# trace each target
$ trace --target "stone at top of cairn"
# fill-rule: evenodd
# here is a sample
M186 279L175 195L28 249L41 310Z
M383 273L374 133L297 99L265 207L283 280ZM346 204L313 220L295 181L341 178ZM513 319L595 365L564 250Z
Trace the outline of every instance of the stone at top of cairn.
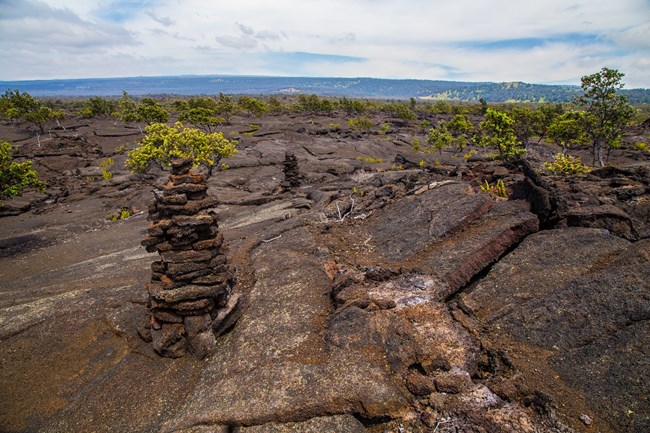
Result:
M193 166L193 162L189 157L184 159L176 159L172 161L171 165L172 169L171 171L173 175L182 175L186 174L190 172Z

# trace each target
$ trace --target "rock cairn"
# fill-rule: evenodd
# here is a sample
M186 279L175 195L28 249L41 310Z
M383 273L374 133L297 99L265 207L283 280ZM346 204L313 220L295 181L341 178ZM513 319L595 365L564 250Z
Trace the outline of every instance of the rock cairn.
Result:
M283 165L284 180L281 184L282 189L286 191L299 188L301 184L303 177L299 172L298 161L297 157L292 152L287 152L285 155L285 159Z
M156 352L165 357L182 357L187 350L199 358L205 357L215 347L218 328L234 308L237 299L230 299L233 275L223 251L223 235L219 232L216 213L211 210L217 203L216 199L207 196L206 179L203 175L191 172L191 159L172 162L172 173L161 194L153 193L156 197L154 204L149 208L149 218L148 237L141 242L148 252L159 252L160 260L153 262L151 280L147 285L149 296L149 332L145 332L144 338L151 341Z

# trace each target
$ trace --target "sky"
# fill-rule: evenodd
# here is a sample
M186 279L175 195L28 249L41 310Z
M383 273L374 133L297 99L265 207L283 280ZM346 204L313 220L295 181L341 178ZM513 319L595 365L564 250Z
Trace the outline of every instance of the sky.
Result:
M181 75L240 75L395 78L499 82L518 81L547 84L580 84L580 77L597 72L604 66L624 72L626 88L650 88L650 0L250 0L0 0L0 80L16 80Z

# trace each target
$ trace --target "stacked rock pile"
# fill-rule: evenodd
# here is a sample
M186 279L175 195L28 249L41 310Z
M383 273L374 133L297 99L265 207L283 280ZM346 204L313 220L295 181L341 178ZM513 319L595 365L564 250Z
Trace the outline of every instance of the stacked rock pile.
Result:
M284 180L281 184L282 189L286 191L299 188L301 184L303 177L299 172L298 161L297 157L292 152L287 152L285 155L285 159L283 165Z
M218 200L207 196L206 178L201 174L191 172L192 164L190 160L173 161L170 179L149 210L150 225L148 229L149 236L141 242L148 252L159 252L160 260L153 262L151 280L147 285L149 296L150 322L150 338L156 352L165 357L181 357L188 350L199 358L205 357L216 345L215 330L234 307L233 302L229 302L233 281L233 273L227 263L227 256L222 252L223 236L218 230L217 217L212 209Z

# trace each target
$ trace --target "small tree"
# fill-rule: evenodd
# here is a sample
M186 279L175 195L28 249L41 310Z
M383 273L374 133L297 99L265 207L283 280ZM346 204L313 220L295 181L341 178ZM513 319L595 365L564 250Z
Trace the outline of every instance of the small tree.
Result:
M343 97L338 102L339 107L343 110L349 115L363 113L365 110L365 105L362 101L355 99L350 99Z
M445 123L441 122L438 126L438 128L433 128L429 130L427 137L427 147L423 150L429 154L437 150L441 156L443 149L451 146L453 142L453 137L449 131L448 131Z
M527 107L514 107L510 112L510 116L514 122L513 127L518 140L522 142L523 146L527 149L530 139L534 136L540 136L544 135L544 117L543 113L537 110L533 110Z
M525 152L517 138L513 127L514 121L506 113L488 108L483 121L478 125L482 133L477 141L480 146L491 147L495 148L498 152L498 157L502 159L510 159Z
M148 125L155 123L166 123L169 119L169 113L162 106L162 105L152 99L148 98L143 99L141 103L137 102L130 97L126 91L123 91L123 95L121 99L118 103L119 115L120 120L126 123L133 122L144 122Z
M277 98L273 96L271 96L268 100L268 102L269 108L271 112L276 113L282 112L285 108L285 107L282 102Z
M160 166L170 166L172 160L190 158L197 165L206 166L208 177L212 174L214 166L218 165L222 159L233 156L237 153L236 142L226 139L221 132L207 133L194 128L186 128L179 122L172 126L161 123L153 123L145 128L146 136L142 139L138 148L131 150L128 154L126 164L133 172L146 172L154 162Z
M446 125L447 129L453 137L452 143L454 148L454 152L462 151L469 141L468 135L472 132L474 128L473 124L469 121L465 115L461 114L456 114Z
M224 118L226 123L230 124L230 117L234 114L236 110L236 106L231 96L224 95L223 93L220 93L217 101L216 102L215 111L219 116Z
M214 132L217 127L225 122L225 118L215 115L215 112L203 107L199 107L195 108L189 108L186 110L181 112L178 117L179 121L186 121L203 130L209 133Z
M148 124L157 123L166 123L169 119L169 112L163 108L161 104L149 98L143 99L141 104L138 104L136 110L139 121L143 121Z
M45 133L45 125L48 121L61 119L64 115L63 111L59 110L54 110L35 99L27 92L22 93L18 90L7 90L3 96L1 97L2 101L0 105L2 109L2 116L8 118L12 121L22 119L33 124L38 127L41 134Z
M28 161L20 163L14 161L12 145L5 141L0 141L0 204L2 199L20 195L25 188L33 188L40 191L44 190L44 185L38 178L38 173L32 169L32 161Z
M334 109L332 102L328 99L324 98L320 98L314 94L309 95L299 95L297 104L296 109L301 112L316 114L314 113L329 113Z
M557 144L562 148L562 154L566 155L567 151L575 144L581 145L589 143L584 128L585 122L585 112L575 111L569 111L555 118L548 128L547 135Z
M117 108L116 102L112 100L99 97L91 97L84 103L84 107L80 110L79 110L77 114L83 117L89 118L98 117L109 117L113 115Z
M270 110L270 108L268 104L262 100L247 96L241 96L238 100L238 104L242 109L246 111L250 114L256 117L260 117L264 114Z
M0 108L2 117L10 119L12 121L24 118L25 114L37 107L38 103L34 100L30 94L26 92L22 93L18 90L7 89L0 99Z
M403 102L394 102L392 103L388 103L383 105L381 109L385 112L405 122L417 119L417 115L411 108L409 105Z
M219 104L214 99L207 97L193 97L185 101L175 101L174 104L179 111L178 120L182 122L187 122L209 133L214 132L218 126L224 124L226 119L218 114Z
M62 110L53 110L48 107L40 104L37 108L25 114L24 119L25 120L32 123L38 127L41 134L45 134L45 125L48 121L55 120L59 120L63 118L64 114Z
M594 165L598 162L602 168L605 164L605 160L603 152L606 146L613 147L618 146L624 128L634 115L635 109L630 105L626 96L617 94L617 90L623 89L624 85L621 80L624 75L617 70L604 67L600 72L582 77L581 86L584 93L577 101L579 105L586 106L586 130L592 144L592 156Z

